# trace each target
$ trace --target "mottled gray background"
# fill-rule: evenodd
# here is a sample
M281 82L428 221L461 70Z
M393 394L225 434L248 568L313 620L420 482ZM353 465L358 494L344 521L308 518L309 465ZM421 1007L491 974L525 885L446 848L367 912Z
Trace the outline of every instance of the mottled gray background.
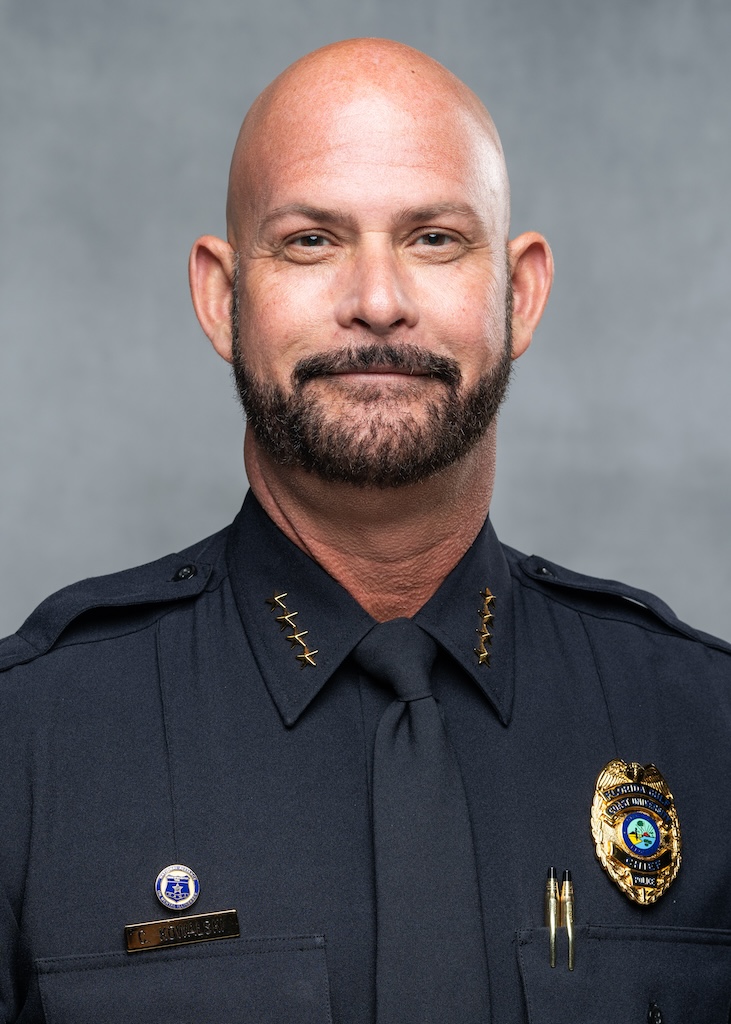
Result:
M0 634L12 631L46 593L82 576L112 571L176 549L222 526L235 513L245 487L241 461L241 420L227 371L204 339L189 305L185 267L190 242L201 232L223 232L223 201L229 155L242 113L265 83L292 59L325 42L354 35L385 35L413 44L446 63L487 101L502 133L513 183L515 232L533 227L546 233L554 248L558 277L544 324L519 368L503 420L494 519L503 540L591 573L616 577L658 592L692 623L731 637L731 562L727 540L731 495L730 385L731 167L731 8L726 0L281 0L0 0Z

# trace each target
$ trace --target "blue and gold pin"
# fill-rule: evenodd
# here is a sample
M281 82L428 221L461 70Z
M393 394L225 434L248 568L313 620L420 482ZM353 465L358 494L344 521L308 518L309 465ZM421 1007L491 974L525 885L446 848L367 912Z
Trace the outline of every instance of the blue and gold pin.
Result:
M158 874L155 884L156 895L161 904L169 909L176 910L184 910L190 907L199 898L200 886L197 876L189 867L179 864L173 864L166 867Z

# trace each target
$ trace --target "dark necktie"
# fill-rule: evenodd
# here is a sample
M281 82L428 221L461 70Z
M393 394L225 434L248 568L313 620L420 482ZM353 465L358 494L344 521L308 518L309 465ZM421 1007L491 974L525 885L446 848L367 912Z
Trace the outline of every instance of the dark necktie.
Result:
M377 1024L485 1024L489 1018L488 982L481 909L470 821L461 774L430 687L430 674L437 650L435 641L409 619L397 619L374 626L353 652L357 663L369 674L389 684L398 697L381 716L375 740L373 774L373 817L377 906L377 963L376 986Z

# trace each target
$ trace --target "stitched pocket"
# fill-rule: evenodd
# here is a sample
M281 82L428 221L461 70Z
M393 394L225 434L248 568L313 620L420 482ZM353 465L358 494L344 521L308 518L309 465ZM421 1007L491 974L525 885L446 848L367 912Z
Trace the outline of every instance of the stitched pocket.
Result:
M673 1024L729 1024L731 1009L731 930L660 927L610 927L590 926L577 929L575 971L568 972L565 936L560 934L558 963L554 969L549 965L547 928L518 932L518 954L530 1024L645 1024L651 1002L660 1007L663 1021Z
M122 953L46 958L36 962L46 1024L128 1024L133 1020L164 1020L182 1024L216 1024L223 1022L251 1022L255 1024L331 1024L324 937L320 936L245 938L132 954Z

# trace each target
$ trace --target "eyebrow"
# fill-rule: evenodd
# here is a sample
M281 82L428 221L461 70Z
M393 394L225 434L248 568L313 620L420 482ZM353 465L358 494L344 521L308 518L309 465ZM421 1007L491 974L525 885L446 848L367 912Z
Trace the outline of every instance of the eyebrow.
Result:
M400 223L409 222L419 222L426 223L437 220L442 216L450 214L464 217L478 221L482 220L477 212L470 204L449 202L445 202L421 207L408 207L401 210L396 218Z
M354 219L343 211L336 209L326 209L303 204L291 203L275 209L265 216L261 224L262 229L289 215L298 214L315 222L325 224L346 223L354 226Z
M320 224L344 224L355 229L356 223L354 216L338 209L329 209L296 203L291 203L274 209L262 220L261 227L265 228L277 221L291 215L300 215ZM427 206L417 207L405 207L398 211L395 218L396 224L420 223L427 224L449 214L466 217L481 224L483 220L471 205L463 203L445 202Z

